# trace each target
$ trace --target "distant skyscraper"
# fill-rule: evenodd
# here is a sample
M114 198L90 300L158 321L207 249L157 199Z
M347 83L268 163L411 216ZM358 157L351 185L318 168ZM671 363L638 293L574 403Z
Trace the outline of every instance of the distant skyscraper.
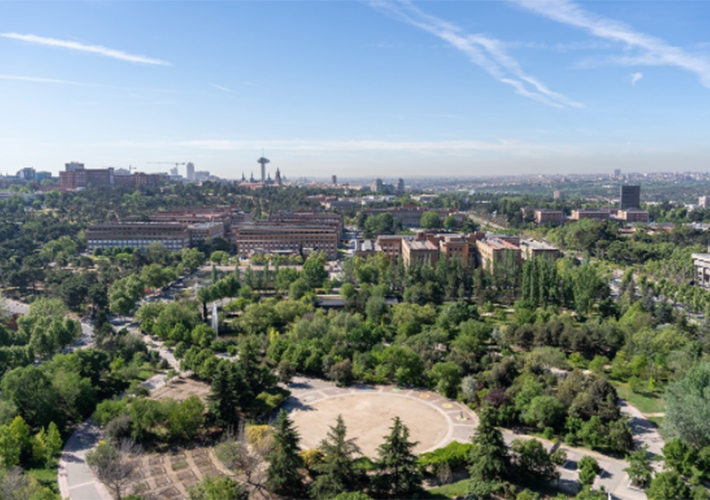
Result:
M404 193L405 188L405 184L403 179L401 178L399 178L396 187L396 192L402 194L400 193Z
M26 167L18 171L16 177L22 180L29 181L34 181L35 179L36 172L34 168L30 167Z
M282 178L281 177L280 170L277 168L274 179L274 184L278 186L282 186L283 184Z
M337 177L336 175L332 175L331 179L331 183L333 186L337 186Z
M553 199L562 199L563 196L562 191L558 190L555 190L553 193Z
M188 180L194 180L195 176L195 167L193 163L192 162L188 162L186 166L186 176Z
M614 177L618 179L619 178L621 177L621 169L615 169L614 172Z
M71 161L73 162L66 163L65 166L65 171L70 172L78 170L84 170L86 166L82 163Z
M622 185L620 191L620 209L636 208L640 208L640 185Z
M262 156L257 161L261 166L261 182L264 183L266 182L266 164L270 163L270 160Z

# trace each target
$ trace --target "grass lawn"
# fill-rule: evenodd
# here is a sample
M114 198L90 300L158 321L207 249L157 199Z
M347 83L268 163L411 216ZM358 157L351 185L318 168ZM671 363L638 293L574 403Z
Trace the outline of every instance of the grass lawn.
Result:
M662 392L658 391L651 393L640 394L632 392L627 383L612 382L615 387L620 398L624 399L637 408L643 413L665 413L665 402L661 396Z
M664 420L664 417L648 417L648 420L654 423L656 426L660 428Z
M465 479L456 482L428 490L429 498L436 499L464 497L468 493L469 485L471 481L470 479Z

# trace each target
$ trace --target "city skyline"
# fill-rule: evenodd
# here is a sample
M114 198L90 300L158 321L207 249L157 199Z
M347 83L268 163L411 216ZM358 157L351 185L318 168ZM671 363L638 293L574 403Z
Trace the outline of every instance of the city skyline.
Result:
M701 23L709 7L701 3L639 2L632 3L510 0L497 2L361 2L77 3L48 3L40 11L31 3L5 2L0 28L0 105L10 119L0 125L0 171L13 174L26 165L57 174L66 162L77 160L92 168L111 166L149 172L165 171L151 162L189 162L220 177L237 179L253 170L258 178L260 150L288 177L425 177L437 172L450 177L579 172L707 170L710 152L704 140L710 130L702 110L710 103L710 46Z

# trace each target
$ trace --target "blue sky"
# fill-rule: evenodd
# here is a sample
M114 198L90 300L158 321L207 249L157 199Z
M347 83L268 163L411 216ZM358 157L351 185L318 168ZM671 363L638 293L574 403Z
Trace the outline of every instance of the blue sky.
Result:
M577 2L565 0L436 1L353 1L0 2L0 171L13 173L25 165L57 173L68 160L84 161L88 167L114 166L166 172L169 167L148 162L194 162L197 167L231 179L257 170L261 149L288 177L336 175L346 177L476 176L497 174L677 170L708 170L710 159L710 35L707 30L710 3L686 1Z

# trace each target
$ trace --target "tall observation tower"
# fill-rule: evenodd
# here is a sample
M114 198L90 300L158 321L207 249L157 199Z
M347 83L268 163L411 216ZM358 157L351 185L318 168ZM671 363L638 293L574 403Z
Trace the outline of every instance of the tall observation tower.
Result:
M270 160L262 156L257 161L261 166L261 181L263 184L266 180L266 164L270 163Z

